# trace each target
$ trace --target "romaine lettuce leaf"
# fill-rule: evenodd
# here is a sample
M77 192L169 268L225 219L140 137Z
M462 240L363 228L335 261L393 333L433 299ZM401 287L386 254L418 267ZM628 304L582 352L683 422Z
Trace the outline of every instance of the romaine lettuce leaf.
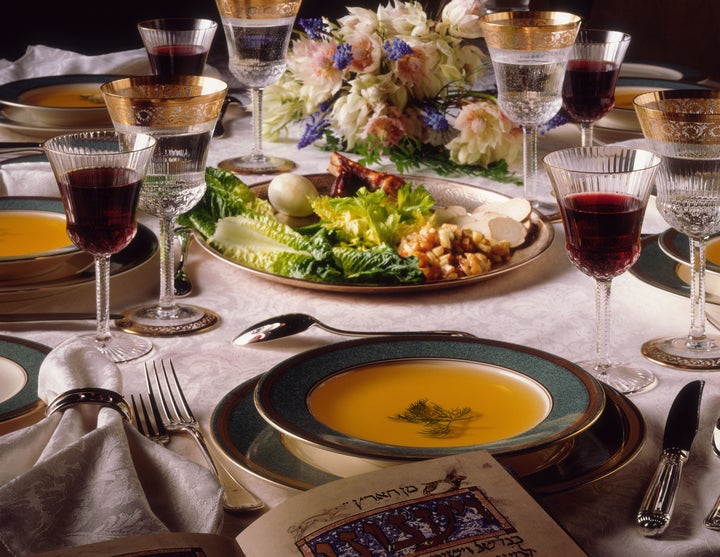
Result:
M425 188L405 186L398 192L397 201L389 199L382 191L372 192L362 189L357 197L343 198L318 197L313 199L314 208L320 217L320 223L296 230L278 220L271 205L266 201L257 197L248 186L230 172L209 167L206 171L207 191L196 207L179 218L178 222L191 225L202 234L213 247L229 258L246 266L282 276L328 283L411 284L424 282L425 278L415 258L402 258L394 248L401 236L425 223L432 213L434 201Z
M381 189L371 192L364 188L360 188L354 197L339 197L321 196L309 199L315 213L320 217L322 226L333 230L342 244L359 247L366 247L386 245L392 247L397 245L402 237L423 225L431 214L435 202L427 190L421 186L416 187L406 184L398 191L397 200L390 199Z

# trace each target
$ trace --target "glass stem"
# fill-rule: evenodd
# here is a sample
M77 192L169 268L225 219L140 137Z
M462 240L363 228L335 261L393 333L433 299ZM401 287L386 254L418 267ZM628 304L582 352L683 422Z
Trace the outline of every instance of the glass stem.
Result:
M252 110L252 119L253 135L254 141L251 156L257 159L264 159L262 141L262 116L263 94L263 90L259 88L251 88Z
M537 201L537 126L522 126L523 136L523 173L524 195L527 200L533 204Z
M110 264L110 255L95 255L94 260L96 279L95 283L96 289L96 319L97 323L95 340L98 345L103 346L110 340L111 336L109 329L109 316L110 300L109 296Z
M176 309L174 298L174 289L173 285L174 271L174 226L175 220L171 217L160 217L159 221L160 233L160 281L159 314L164 318L170 318Z
M706 246L707 238L690 237L690 259L691 277L690 281L691 293L691 318L690 331L687 340L687 347L693 349L703 349L707 348L708 343L705 331L705 268Z
M581 147L592 147L593 143L593 122L580 122L581 142Z
M610 320L610 298L612 281L609 279L596 279L595 287L596 309L596 360L595 367L598 379L603 380L608 374L608 370L611 365L608 352Z

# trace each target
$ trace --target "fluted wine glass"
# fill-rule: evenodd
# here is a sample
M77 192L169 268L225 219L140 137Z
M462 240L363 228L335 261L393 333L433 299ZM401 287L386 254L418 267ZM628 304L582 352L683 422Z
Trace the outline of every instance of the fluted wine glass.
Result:
M145 20L137 24L137 28L146 50L153 74L158 75L202 75L217 28L217 23L209 19L195 18L161 18Z
M709 236L720 231L720 90L667 90L642 94L634 99L634 107L647 142L664 160L658 175L657 188L657 209L671 227L688 236L690 245L691 293L690 330L686 336L673 336L654 339L643 344L642 352L649 360L671 367L686 369L720 369L720 336L706 334L705 293L706 245Z
M562 87L566 67L581 21L579 17L571 13L544 11L514 11L487 14L481 18L481 25L492 62L498 90L498 104L505 114L523 130L523 167L524 197L539 209L554 212L555 204L548 192L545 200L540 194L538 184L537 138L539 126L551 120L562 106Z
M190 304L179 304L175 301L173 285L174 263L174 226L176 217L194 207L202 197L206 189L205 176L206 161L212 134L227 91L227 85L223 80L202 76L139 76L110 81L102 85L101 89L115 128L120 131L146 133L156 138L157 144L146 178L140 191L139 208L159 218L160 236L160 294L158 303L133 309L125 313L125 318L115 321L122 329L142 335L168 336L198 332L215 326L220 318L213 311Z
M612 279L626 271L639 257L641 248L640 235L645 211L652 189L653 181L662 159L650 151L614 146L567 149L550 153L543 160L559 205L566 237L566 250L569 258L580 271L596 280L596 360L579 363L600 380L625 394L636 393L655 383L655 375L647 370L613 362L609 357L608 344L610 325L610 298Z
M581 146L588 147L593 146L593 124L614 107L614 94L621 65L631 40L631 35L619 31L592 29L581 29L578 33L566 71L562 90L563 108L572 119L581 126Z
M117 253L130 244L137 231L136 211L140 188L157 141L149 135L118 133L103 131L88 131L54 137L42 144L60 190L66 216L68 236L77 247L95 256L97 329L95 335L79 337L76 341L98 350L113 362L124 362L143 356L153 349L149 340L122 333L111 334L109 328L110 289L109 276L111 255Z
M262 137L262 102L263 89L278 80L286 69L286 57L292 30L301 0L216 0L224 29L229 57L229 70L240 83L250 89L252 100L253 147L250 154L221 161L218 167L242 174L271 174L291 171L296 165L292 160L268 155L263 152Z

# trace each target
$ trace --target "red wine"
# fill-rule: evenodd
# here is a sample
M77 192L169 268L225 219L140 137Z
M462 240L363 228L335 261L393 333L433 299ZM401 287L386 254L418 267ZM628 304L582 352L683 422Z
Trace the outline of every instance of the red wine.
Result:
M163 45L153 49L148 54L149 59L153 72L157 75L202 75L203 73L208 53L204 50L202 46L194 45Z
M116 253L128 245L135 235L137 230L136 211L141 180L137 173L129 168L88 168L67 172L59 182L67 217L67 232L73 243L81 249L94 255L107 255Z
M606 114L614 105L614 92L619 70L618 66L611 62L582 60L570 60L567 65L563 87L563 106L566 112L577 122L594 122Z
M636 261L640 253L640 235L644 211L644 206L639 198L625 194L592 192L571 194L563 199L562 208L565 218L566 248L572 262L584 273L596 278L611 278L622 273Z

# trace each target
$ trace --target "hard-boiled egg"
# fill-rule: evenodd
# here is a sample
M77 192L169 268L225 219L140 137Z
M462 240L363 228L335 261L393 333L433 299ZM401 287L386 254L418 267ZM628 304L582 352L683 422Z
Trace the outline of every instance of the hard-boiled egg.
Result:
M278 211L287 215L295 217L305 217L311 215L313 211L307 197L315 197L319 195L316 186L307 178L298 174L288 173L283 173L273 178L269 184L268 189L268 199L272 206Z

